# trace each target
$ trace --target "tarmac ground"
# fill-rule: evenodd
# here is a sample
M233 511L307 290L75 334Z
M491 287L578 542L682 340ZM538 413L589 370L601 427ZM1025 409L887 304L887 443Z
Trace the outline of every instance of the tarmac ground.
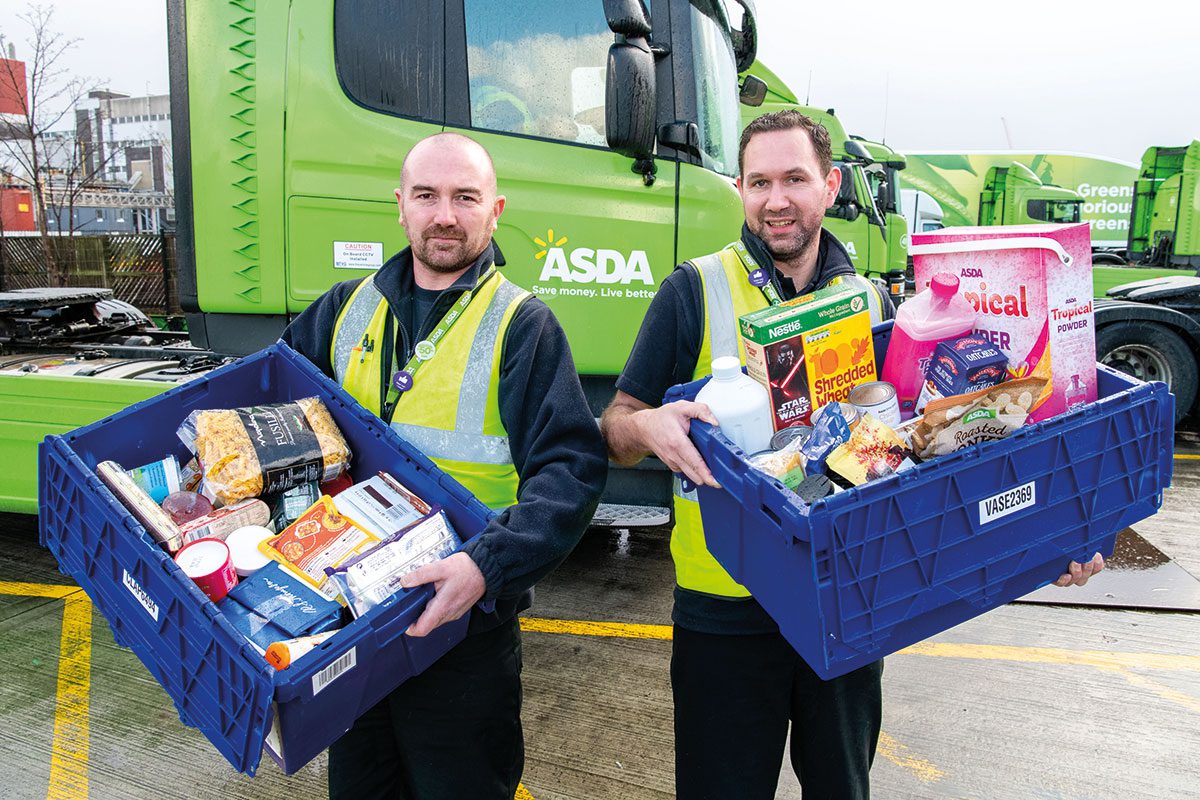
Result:
M1083 589L1044 588L1026 601L1005 606L886 658L883 731L872 773L873 795L882 798L1034 798L1080 800L1195 797L1200 748L1200 544L1196 527L1200 458L1181 442L1173 483L1158 514L1122 534L1112 566ZM256 778L237 774L200 733L180 723L173 703L133 654L115 645L108 624L37 543L35 517L0 515L0 795L7 798L282 798L326 798L326 761L323 755L290 777L265 758ZM564 565L538 587L536 605L523 617L526 765L520 797L638 800L673 796L672 713L668 677L672 572L665 529L593 529ZM790 768L782 766L777 799L801 797Z

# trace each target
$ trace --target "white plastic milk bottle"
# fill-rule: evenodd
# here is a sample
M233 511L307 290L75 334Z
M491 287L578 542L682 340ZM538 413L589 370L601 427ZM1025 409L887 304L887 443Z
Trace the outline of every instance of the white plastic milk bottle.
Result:
M970 302L959 294L959 277L948 273L938 273L931 279L931 286L897 308L894 325L885 360L882 379L895 387L902 419L911 419L924 380L926 368L936 346L941 341L955 338L971 333L975 325L976 313Z
M697 393L696 402L708 405L718 421L721 432L736 445L748 454L752 454L769 449L773 431L770 399L766 389L756 381L742 373L738 357L727 356L714 359L712 363L712 379Z

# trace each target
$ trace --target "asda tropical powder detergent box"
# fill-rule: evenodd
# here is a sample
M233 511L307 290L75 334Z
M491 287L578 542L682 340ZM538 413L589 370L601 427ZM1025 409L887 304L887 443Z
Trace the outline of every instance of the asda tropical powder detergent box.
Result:
M845 401L854 385L876 380L876 368L866 291L835 284L810 294L742 316L739 322L744 347L748 374L765 387L770 395L775 430L809 422L810 412L834 400Z
M918 290L927 286L937 272L950 272L960 277L960 292L978 312L974 330L991 341L1008 359L1009 377L1047 377L1047 386L1034 405L1028 421L1037 422L1097 398L1090 229L1086 223L952 228L912 235L915 277Z

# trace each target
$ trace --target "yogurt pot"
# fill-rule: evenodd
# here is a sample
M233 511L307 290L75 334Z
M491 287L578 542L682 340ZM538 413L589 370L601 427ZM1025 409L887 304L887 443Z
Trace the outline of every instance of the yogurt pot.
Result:
M232 564L230 549L223 540L208 538L197 540L184 546L175 557L176 562L184 573L214 602L222 600L239 580Z

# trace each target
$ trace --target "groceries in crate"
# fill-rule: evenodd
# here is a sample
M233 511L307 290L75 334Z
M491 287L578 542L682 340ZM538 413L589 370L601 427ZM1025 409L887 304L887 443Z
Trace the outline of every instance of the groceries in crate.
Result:
M333 480L347 468L350 458L349 448L324 404L318 398L305 398L293 402L234 409L199 410L190 414L178 430L179 437L198 458L203 468L204 485L221 503L228 504L246 498L283 491L307 482Z
M857 425L857 411L847 404L835 402L818 409L817 417L811 434L801 446L801 454L805 461L805 472L810 475L825 473L825 459L839 446L850 439L851 431L848 418L853 418Z
M872 414L881 421L893 427L899 426L902 422L897 394L894 386L886 381L872 381L857 385L853 388L848 396L848 402L861 414Z
M929 402L947 397L970 393L996 385L1008 379L1008 359L987 339L976 334L970 334L956 339L944 341L938 344L926 369L925 378L917 404L916 411L921 415Z
M955 274L940 273L932 277L929 287L898 307L881 379L893 385L898 397L901 419L913 417L930 359L938 343L972 333L977 315L969 302L959 292L960 280Z
M228 546L220 539L200 539L184 546L175 557L176 562L187 577L191 578L207 597L214 602L220 602L237 583L238 578L233 566Z
M739 322L748 373L768 390L771 402L773 428L777 430L797 424L808 424L811 412L833 400L846 400L851 389L858 384L877 379L866 292L843 285L834 285L780 304L743 315Z
M366 552L380 542L379 538L339 512L330 497L323 496L294 522L277 535L263 542L260 547L265 554L294 568L315 590L320 590L326 581L325 567L335 567L348 558Z
M299 637L273 643L266 648L265 656L267 661L278 670L285 670L296 660L310 652L332 636L337 631L327 631L322 633Z
M912 454L892 428L868 412L862 418L847 441L835 448L826 458L828 469L844 478L855 486L902 471L913 466Z
M267 540L274 537L275 533L272 529L257 525L249 525L238 529L229 535L225 541L230 550L232 562L239 579L249 577L270 563L271 559L261 551L260 545Z
M991 341L1008 359L1009 378L1040 377L1048 381L1031 409L1030 422L1038 422L1097 398L1097 385L1090 230L1086 223L1067 225L1003 226L987 228L957 228L914 234L914 272L917 287L928 286L936 273L949 273L961 278L960 292L976 313L975 332ZM920 250L934 244L936 252L924 252Z
M739 359L733 355L715 358L712 363L712 378L698 393L696 401L708 405L719 424L721 432L733 443L747 453L755 453L767 449L770 445L774 431L771 421L771 402L766 389L752 378L742 373Z
M947 454L971 445L1005 438L1015 430L1026 424L1031 409L1043 390L1046 382L1045 378L1026 378L1007 382L975 393L933 401L927 407L921 423L913 430L912 441L914 451L923 459Z
M346 489L332 501L338 510L381 539L405 528L431 513L433 508L385 473L381 473Z
M249 577L238 582L217 606L234 628L263 652L275 642L334 629L341 625L341 604L322 596L297 574L273 561Z
M181 472L178 461L173 455L160 460L128 470L129 478L157 503L162 503L167 496L185 487L183 483Z
M421 567L450 555L461 543L443 510L435 509L432 513L393 535L365 554L349 559L337 567L326 569L330 580L337 588L356 618L400 591L402 577Z
M315 503L319 500L323 493L318 482L310 481L279 492L268 495L265 499L271 511L271 523L275 531L282 531L296 520Z
M201 494L185 490L177 490L166 496L161 502L163 509L176 525L183 525L197 518L211 513L214 509L212 502Z

